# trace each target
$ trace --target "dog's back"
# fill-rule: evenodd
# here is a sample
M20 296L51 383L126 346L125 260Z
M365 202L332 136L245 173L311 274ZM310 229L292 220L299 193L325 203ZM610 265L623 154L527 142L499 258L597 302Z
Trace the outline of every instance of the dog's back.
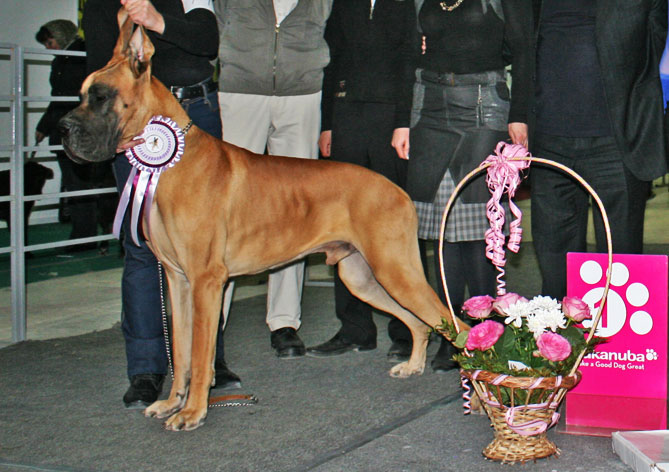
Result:
M31 160L24 165L24 195L36 195L41 193L46 181L54 177L53 171L49 168ZM0 171L0 195L7 196L10 194L10 170ZM0 202L0 220L5 221L9 227L10 213L10 207L9 202ZM27 222L31 211L35 201L25 202L24 208L25 216L25 221Z

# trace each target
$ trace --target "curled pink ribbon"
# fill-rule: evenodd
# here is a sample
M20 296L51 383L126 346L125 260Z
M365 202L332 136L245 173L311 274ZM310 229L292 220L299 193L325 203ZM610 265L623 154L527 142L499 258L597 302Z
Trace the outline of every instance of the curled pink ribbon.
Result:
M462 395L463 401L463 408L464 410L463 415L471 414L472 411L471 406L471 387L468 380L465 376L461 375L461 385L464 391Z
M510 232L507 247L512 252L518 252L522 234L521 221L522 213L512 200L521 181L520 171L529 167L530 159L512 159L515 158L530 157L528 150L522 145L512 145L502 141L497 144L494 154L489 155L483 163L488 164L486 182L491 193L491 197L486 206L490 227L485 233L486 249L486 255L497 268L498 294L502 295L506 293L503 277L505 272L503 268L506 263L504 247L505 237L503 230L505 219L505 211L501 204L501 199L505 192L508 196L510 209L515 218L510 224Z

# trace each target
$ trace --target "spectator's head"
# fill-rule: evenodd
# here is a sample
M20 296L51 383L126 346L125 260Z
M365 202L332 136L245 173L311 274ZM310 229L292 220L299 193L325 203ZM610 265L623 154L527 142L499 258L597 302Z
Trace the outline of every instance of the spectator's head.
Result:
M77 28L75 24L68 20L58 19L49 22L40 27L39 31L36 33L35 38L38 42L42 44L48 49L64 49L77 37Z

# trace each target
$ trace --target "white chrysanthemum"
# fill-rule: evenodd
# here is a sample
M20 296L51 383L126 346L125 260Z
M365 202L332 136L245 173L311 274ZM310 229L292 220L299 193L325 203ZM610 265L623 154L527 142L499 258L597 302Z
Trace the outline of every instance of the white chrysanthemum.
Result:
M546 310L550 311L555 310L561 311L561 304L553 298L546 296L535 296L529 303L528 301L530 311L534 312L537 310Z
M554 332L559 328L566 329L566 319L564 315L561 310L557 309L550 309L539 308L534 311L534 314L540 323L547 329L549 329Z
M514 304L509 306L505 311L506 316L505 320L505 324L513 324L516 328L520 328L522 326L523 318L527 315L528 311L528 302L518 302Z
M566 320L561 309L561 304L551 297L543 296L537 296L527 303L527 307L528 329L535 334L535 337L539 335L548 329L555 331L559 328L566 328ZM530 316L532 317L532 327L529 326Z
M529 331L533 334L535 339L536 339L542 334L546 331L545 325L540 318L533 314L531 314L526 317L527 326Z

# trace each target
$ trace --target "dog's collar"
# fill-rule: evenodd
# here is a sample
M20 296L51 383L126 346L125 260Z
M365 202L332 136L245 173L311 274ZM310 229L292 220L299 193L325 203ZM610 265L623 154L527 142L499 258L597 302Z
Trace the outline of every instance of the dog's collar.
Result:
M185 136L189 131L193 125L194 124L192 118L188 123L182 130L183 135Z

